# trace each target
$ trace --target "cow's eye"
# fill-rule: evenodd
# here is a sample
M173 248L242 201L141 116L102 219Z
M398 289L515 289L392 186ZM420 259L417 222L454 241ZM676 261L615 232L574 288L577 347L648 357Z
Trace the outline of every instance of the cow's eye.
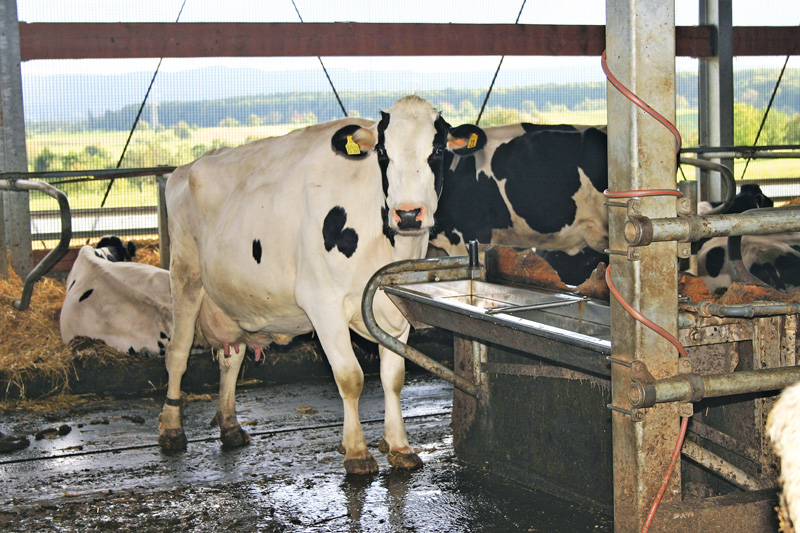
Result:
M433 155L437 155L437 156L442 154L444 150L443 147L435 147L433 151Z
M377 145L376 147L376 151L379 157L385 157L386 153L385 147L381 145Z

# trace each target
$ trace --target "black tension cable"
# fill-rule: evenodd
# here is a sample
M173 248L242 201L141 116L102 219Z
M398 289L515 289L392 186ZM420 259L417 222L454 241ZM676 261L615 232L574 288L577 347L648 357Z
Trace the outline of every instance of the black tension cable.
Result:
M484 111L496 80L498 74L503 62L505 56L503 55L500 60L482 105L475 123L476 126L479 125L480 120ZM515 24L518 24L523 10L527 1L523 0L522 4L515 22Z
M319 61L325 75L331 87L335 97L345 117L349 116L344 105L343 104L334 85L324 64L320 56L317 56L318 61ZM296 12L301 23L305 23L296 5L295 0L291 0L294 8Z
M122 152L115 168L120 168L130 142L141 117L163 60L164 57L160 58L143 99L123 148ZM104 207L106 201L115 180L115 178L111 178L108 185L101 203L100 208ZM179 22L180 17L185 6L187 0L183 0L183 1L175 22Z
M779 76L774 87L770 98L761 122L755 139L753 143L754 148L757 144L768 117L768 114L772 106L787 66L790 56L791 55L787 55L783 66L779 74ZM752 158L752 154L750 154L747 159L740 180L744 178L747 169Z

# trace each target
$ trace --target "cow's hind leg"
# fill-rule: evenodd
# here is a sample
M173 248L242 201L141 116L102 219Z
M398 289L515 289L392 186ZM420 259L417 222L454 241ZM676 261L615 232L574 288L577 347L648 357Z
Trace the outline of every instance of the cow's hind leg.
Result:
M236 343L230 346L229 358L223 350L218 350L218 356L220 371L220 387L217 411L213 420L219 425L220 437L223 447L240 447L250 443L250 435L242 429L238 421L235 408L235 397L236 383L243 359L246 352L246 345L242 343Z
M177 247L173 241L174 248L171 263L171 288L173 304L173 328L165 359L168 373L168 387L164 406L159 418L159 433L158 443L162 450L170 452L186 450L187 442L182 423L182 410L183 402L180 387L182 377L186 370L190 351L194 340L195 325L204 293L198 272L177 261Z
M405 368L405 360L400 356L381 346L379 350L380 356L380 369L385 401L385 433L384 438L379 445L379 452L388 453L387 459L390 465L396 468L412 470L421 467L423 463L408 442L407 434L402 416L400 396L404 382ZM407 329L401 340L405 342L408 333Z

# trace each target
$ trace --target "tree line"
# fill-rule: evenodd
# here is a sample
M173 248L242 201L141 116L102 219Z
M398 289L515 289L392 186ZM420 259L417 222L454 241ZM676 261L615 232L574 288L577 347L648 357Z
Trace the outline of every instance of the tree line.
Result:
M279 124L323 122L343 118L344 114L334 95L329 92L302 92L259 95L212 100L161 102L154 106L150 103L141 117L152 126L171 128L181 123L198 128L241 125L253 126ZM535 116L536 112L554 109L584 110L605 109L606 82L585 82L580 83L534 85L522 87L494 89L489 102L489 108L517 110L526 116ZM129 105L78 121L57 123L41 122L28 125L31 132L129 131L140 105ZM470 89L444 89L418 92L444 110L452 122L475 122L486 95L486 90ZM766 105L775 84L778 71L770 70L735 71L734 101L760 109ZM379 109L386 109L405 92L341 92L339 96L349 116L375 118ZM791 117L800 112L800 68L785 72L774 109ZM697 73L679 72L676 79L678 108L697 109ZM488 125L482 116L482 125Z

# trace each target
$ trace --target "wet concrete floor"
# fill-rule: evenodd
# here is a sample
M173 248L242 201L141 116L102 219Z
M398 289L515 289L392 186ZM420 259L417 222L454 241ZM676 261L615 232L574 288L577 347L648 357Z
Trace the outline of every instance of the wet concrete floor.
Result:
M186 453L164 455L155 444L163 397L109 399L45 414L33 411L6 412L0 421L0 433L27 436L31 443L26 449L0 454L0 531L113 531L372 532L549 532L612 531L611 517L523 487L459 461L453 452L450 422L453 386L428 374L410 375L403 393L403 404L410 441L426 465L415 472L393 471L376 446L382 435L383 400L378 376L368 376L361 402L361 417L367 437L381 469L375 476L346 476L336 447L341 438L341 401L332 379L239 390L237 401L239 419L254 438L249 446L231 451L220 448L217 429L208 425L217 407L214 394L192 396L185 412L185 429L190 442Z

